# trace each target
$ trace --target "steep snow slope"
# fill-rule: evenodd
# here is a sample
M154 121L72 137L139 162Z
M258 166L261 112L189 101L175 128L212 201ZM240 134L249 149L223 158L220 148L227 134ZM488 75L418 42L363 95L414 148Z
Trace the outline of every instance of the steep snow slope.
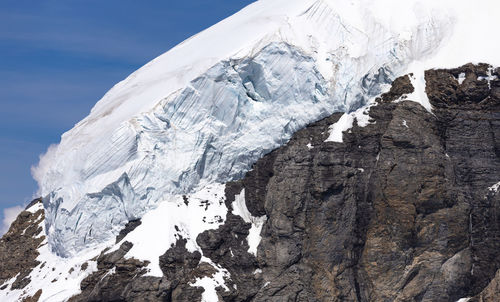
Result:
M352 111L364 105L369 98L379 93L382 86L406 71L411 63L417 69L424 65L415 63L437 57L442 64L463 64L471 59L465 50L463 55L447 56L441 50L452 44L455 49L467 49L458 37L479 35L456 31L472 12L491 11L495 1L486 1L483 6L467 7L466 2L403 1L275 0L261 0L205 31L191 38L147 64L110 90L95 106L89 116L63 135L60 144L49 149L32 172L39 184L47 212L47 227L50 247L59 255L68 256L112 239L128 220L139 218L162 202L176 201L180 194L199 191L208 184L225 182L242 176L259 157L286 142L296 130L335 111ZM481 40L486 50L479 54L485 57L493 51Z

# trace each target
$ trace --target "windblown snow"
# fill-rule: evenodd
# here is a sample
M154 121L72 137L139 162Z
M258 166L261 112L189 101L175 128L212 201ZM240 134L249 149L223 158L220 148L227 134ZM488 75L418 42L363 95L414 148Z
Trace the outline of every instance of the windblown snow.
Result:
M397 76L413 71L419 85L417 94L426 87L422 77L424 68L458 66L473 60L498 64L499 47L484 34L472 31L498 27L497 18L482 18L480 14L495 11L495 0L474 4L469 1L393 0L372 1L308 0L259 0L227 19L189 39L147 64L111 89L95 106L87 117L63 135L59 145L51 147L32 171L38 182L46 210L46 226L50 248L58 256L75 257L89 249L110 241L130 219L138 219L157 207L161 212L150 212L153 222L155 213L165 213L164 220L172 226L184 223L195 237L198 215L182 215L188 208L174 209L180 195L206 192L206 188L242 177L255 161L266 153L286 143L295 131L338 110L348 113L330 140L341 142L343 130L364 114L363 107ZM213 208L224 219L227 208ZM142 254L134 245L136 257ZM136 230L147 229L146 224Z

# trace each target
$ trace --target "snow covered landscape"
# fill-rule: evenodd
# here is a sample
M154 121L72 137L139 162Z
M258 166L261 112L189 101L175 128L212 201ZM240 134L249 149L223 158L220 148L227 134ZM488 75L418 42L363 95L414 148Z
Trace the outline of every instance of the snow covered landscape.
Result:
M375 4L362 1L290 1L268 0L254 3L240 12L195 36L149 63L113 88L96 104L90 115L63 136L60 144L49 149L33 172L48 210L47 225L50 245L59 256L67 257L114 237L127 221L140 217L159 203L178 194L194 192L215 181L222 183L242 176L259 157L286 142L295 131L336 111L353 111L364 105L397 76L407 72L410 65L437 55L452 34L453 23L459 21L442 5L427 1L404 5L405 18L396 18L383 9L388 3Z
M429 112L434 112L425 91L424 70L431 68L452 68L471 62L487 62L500 67L500 43L481 33L481 28L495 28L499 21L486 17L479 23L470 23L471 19L499 9L496 1L484 1L479 4L468 1L392 0L373 1L305 0L259 0L235 14L185 41L147 64L116 85L95 105L90 114L62 136L60 143L50 147L33 170L45 211L45 222L40 224L47 237L39 257L41 265L30 274L31 282L23 291L0 291L0 301L16 301L20 295L34 295L41 283L45 287L39 301L62 301L79 292L81 279L98 269L94 258L106 247L109 253L118 250L125 240L134 244L125 257L149 262L147 276L162 277L158 258L181 237L187 240L186 248L189 253L202 251L195 238L206 230L216 229L223 224L229 212L224 195L225 183L241 179L256 161L271 151L287 143L297 131L336 112L344 113L340 120L329 127L327 142L343 143L343 133L355 124L363 128L371 123L368 113L375 104L375 98L389 89L393 80L405 74L412 74L410 80L416 91L403 97L419 103ZM246 209L244 189L235 197L231 213L251 224L247 252L256 256L261 232L267 216L255 217ZM214 278L201 278L194 284L205 288L204 301L217 301L216 286L227 287L223 277L230 278L229 272L202 254L203 259L218 269ZM118 242L114 239L129 221L141 219L142 223ZM79 274L69 269L78 267L86 261L90 267ZM489 189L498 191L498 182ZM489 74L488 82L497 79Z

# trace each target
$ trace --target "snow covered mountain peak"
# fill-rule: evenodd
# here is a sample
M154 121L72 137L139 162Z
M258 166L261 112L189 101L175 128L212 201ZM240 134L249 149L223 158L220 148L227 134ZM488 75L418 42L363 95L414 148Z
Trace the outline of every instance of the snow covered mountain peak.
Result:
M448 9L451 2L386 0L382 1L296 0L261 0L252 4L236 14L187 40L147 64L111 89L95 106L87 117L63 135L59 145L51 147L33 170L47 209L47 227L50 245L58 255L69 256L113 238L127 221L141 217L160 203L178 199L178 195L199 191L206 186L239 178L264 154L285 143L296 130L335 111L352 111L366 104L369 98L380 93L382 86L406 71L411 64L440 56L447 45L456 40L454 30L462 17ZM488 9L489 1L482 9Z

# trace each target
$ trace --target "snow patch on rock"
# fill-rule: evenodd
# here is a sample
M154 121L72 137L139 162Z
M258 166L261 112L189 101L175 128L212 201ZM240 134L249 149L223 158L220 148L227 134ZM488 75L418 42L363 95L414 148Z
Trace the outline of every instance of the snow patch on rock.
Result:
M372 101L370 104L350 113L344 113L336 123L332 124L329 128L329 137L324 142L336 142L343 143L343 132L348 130L348 129L352 128L354 121L356 120L358 126L363 127L367 126L370 122L369 111L371 106L376 104Z
M496 193L497 191L498 193L498 191L500 187L500 182L497 183L488 188L490 192L491 191Z
M229 288L226 286L224 278L229 279L231 274L225 269L215 264L208 258L202 257L201 262L206 262L210 263L213 267L217 269L217 272L211 276L208 277L206 276L202 278L197 278L194 283L190 284L193 286L197 286L201 287L205 290L202 294L202 298L201 302L209 302L220 301L220 300L217 294L216 288L220 286L226 291L229 291Z
M126 236L109 251L111 252L119 248L121 242L127 241L131 242L133 246L126 255L126 258L135 258L143 261L146 260L150 262L148 266L149 271L146 275L161 277L163 274L159 265L159 257L165 253L181 237L187 240L186 249L190 252L198 251L203 254L201 249L196 242L196 239L199 234L210 229L216 229L226 220L227 208L225 205L225 185L221 184L210 185L199 191L192 194L174 196L160 203L157 208L149 212L142 217L140 225Z
M425 70L420 67L419 64L414 63L408 69L412 75L410 75L410 79L411 83L414 88L414 92L409 94L405 95L405 99L416 102L422 105L427 111L432 113L432 107L428 98L426 91Z
M459 84L459 85L463 85L461 84L465 81L466 77L466 75L463 71L462 73L460 73L457 79L457 80Z
M258 245L260 244L261 238L260 234L263 226L267 219L266 215L259 217L254 217L249 211L246 205L245 198L245 190L243 189L240 194L235 196L235 200L232 204L233 211L231 212L235 215L241 216L246 223L251 223L251 228L248 235L247 240L249 247L248 252L256 256L257 252Z
M489 67L487 71L487 75L486 77L480 76L479 75L478 80L486 80L488 84L488 88L491 89L491 81L496 80L498 77L496 75L492 75L493 69L492 67Z

